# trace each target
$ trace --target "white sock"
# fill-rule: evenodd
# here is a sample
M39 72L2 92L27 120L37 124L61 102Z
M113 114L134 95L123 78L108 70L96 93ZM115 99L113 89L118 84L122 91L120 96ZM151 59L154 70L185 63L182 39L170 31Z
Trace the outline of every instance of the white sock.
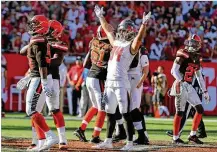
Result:
M122 118L118 120L116 120L116 121L118 125L124 124L123 123L123 118Z
M192 136L196 135L196 131L191 131L190 134L190 136Z
M38 143L38 147L41 148L44 144L46 139L41 139L43 140L39 140Z
M37 135L36 131L34 127L32 127L32 144L33 144L37 145L38 143Z
M65 135L65 126L63 127L57 128L59 138L59 142L62 143L67 143L67 141Z
M178 134L177 136L173 135L173 140L177 140L179 138Z
M54 133L50 130L46 132L45 133L46 139L48 136L52 136L53 134Z
M106 138L104 142L108 143L112 143L112 138Z

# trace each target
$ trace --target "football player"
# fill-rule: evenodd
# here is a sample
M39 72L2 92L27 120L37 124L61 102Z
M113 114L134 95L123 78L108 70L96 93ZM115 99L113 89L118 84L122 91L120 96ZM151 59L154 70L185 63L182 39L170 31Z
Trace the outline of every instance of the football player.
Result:
M202 76L200 69L200 55L199 50L201 46L201 40L199 36L194 34L190 36L189 37L185 44L185 48L177 51L176 58L174 62L171 70L171 74L174 76L175 80L171 89L170 95L175 96L175 101L176 113L174 118L173 137L173 143L178 144L180 144L185 143L180 139L179 134L179 129L181 121L185 107L186 102L188 102L195 108L196 112L194 116L193 121L192 127L188 140L193 142L197 144L203 144L203 142L199 140L197 136L196 135L196 131L201 120L203 112L204 111L199 97L196 91L193 87L192 83L194 75L197 79L200 87L203 93L206 103L209 103L210 99L210 97L206 89L205 82Z
M48 85L53 88L53 96L51 97L47 97L42 93L40 96L38 104L36 108L38 112L41 112L43 108L46 99L46 101L49 110L52 114L58 133L59 139L59 149L62 150L66 150L67 148L67 141L65 135L65 124L62 112L59 109L59 65L62 63L64 54L68 49L68 47L62 42L58 40L58 38L61 34L63 30L62 24L55 20L50 20L49 23L49 31L47 34L47 41L48 39L47 50L49 51L48 55L49 55L46 59L49 64L48 69ZM33 136L32 145L27 149L32 151L42 149L47 149L46 144L44 144L46 137L43 131L39 128L38 132L39 132L38 138L39 138L38 144L37 145L37 140L35 134L35 127L33 123L32 125ZM22 81L18 83L18 88L20 88L19 85Z
M130 91L130 83L128 79L128 71L131 63L133 59L138 52L142 41L145 35L147 21L150 19L151 13L147 15L143 14L143 19L142 24L137 35L137 30L132 20L127 19L123 20L118 26L116 36L114 35L113 28L108 24L103 15L103 9L96 5L95 8L95 13L99 20L113 48L110 54L108 65L108 72L106 80L105 89L103 99L104 104L105 102L105 110L107 114L107 135L105 141L93 147L96 148L113 148L112 141L112 135L114 131L115 127L115 112L118 105L120 112L123 116L127 124L127 144L120 150L129 150L133 148L133 124L129 109L130 99L129 95Z
M32 36L28 45L27 53L27 57L29 62L30 72L30 80L28 83L28 88L26 96L26 112L28 116L32 116L31 117L32 124L35 126L36 133L40 136L40 131L41 129L44 133L46 138L44 145L47 149L54 145L54 144L58 143L58 139L56 135L52 132L46 123L44 118L37 109L37 106L39 106L39 98L42 91L42 89L46 96L47 97L52 97L53 93L52 89L48 84L48 78L47 80L48 71L47 67L49 63L46 58L49 54L49 52L47 49L47 41L45 37L49 30L49 21L45 16L41 15L35 15L30 21L28 25L29 25L29 32Z
M101 104L103 92L104 92L104 83L106 79L108 62L112 48L108 39L102 28L102 26L99 26L97 30L97 37L93 38L89 45L89 49L90 49L85 59L84 66L85 68L89 68L90 69L86 81L86 83L89 95L92 103L92 107L89 109L84 118L81 125L80 126L74 133L80 140L86 142L87 140L84 133L89 122L92 120L93 116L97 114L94 130L91 141L93 143L98 143L101 141L99 137L101 131L103 126L106 114L103 105Z
M131 87L130 92L131 103L130 104L130 111L133 122L133 124L135 128L138 132L138 139L134 141L136 142L134 143L141 144L149 144L147 130L146 132L146 127L144 117L142 112L140 112L139 108L140 108L142 92L143 87L143 83L147 76L149 71L149 61L147 55L144 54L144 49L141 48L139 52L140 53L137 53L132 62L130 66L130 68L128 72L128 76L130 83ZM113 141L115 140L122 139L122 135L120 134L117 136L115 136L115 138ZM123 121L120 119L118 120L116 120L118 124L119 128L121 126L120 124L122 123L123 125ZM123 132L121 128L117 129L121 131L122 132Z

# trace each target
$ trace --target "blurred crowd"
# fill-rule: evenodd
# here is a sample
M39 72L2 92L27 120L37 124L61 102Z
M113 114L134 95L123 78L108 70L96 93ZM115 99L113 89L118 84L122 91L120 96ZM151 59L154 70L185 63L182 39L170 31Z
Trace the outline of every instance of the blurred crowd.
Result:
M209 60L217 61L217 1L192 2L181 1L177 2L171 1L164 2L162 1L156 2L123 2L119 1L107 2L103 1L95 2L90 2L82 1L78 2L62 1L49 1L45 2L41 1L24 1L20 2L12 1L10 2L1 2L2 4L1 10L2 10L1 18L2 22L2 51L9 52L18 52L22 46L26 45L30 38L29 34L26 31L29 18L37 14L44 14L51 19L56 19L64 25L65 29L63 37L63 40L69 44L69 55L74 55L79 54L83 55L87 53L89 42L95 34L99 23L94 12L94 6L97 4L104 7L106 20L116 28L120 21L127 17L132 19L138 27L141 24L143 12L152 11L152 21L148 24L147 35L143 43L149 51L149 58L155 60L173 60L177 50L184 45L184 40L188 37L189 33L195 33L201 36L203 43L201 50L204 60L211 61Z

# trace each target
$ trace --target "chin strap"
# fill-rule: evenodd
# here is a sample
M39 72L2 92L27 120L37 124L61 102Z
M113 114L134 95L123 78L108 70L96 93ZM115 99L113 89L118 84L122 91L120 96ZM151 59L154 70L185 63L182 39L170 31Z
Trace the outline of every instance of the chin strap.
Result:
M171 73L176 80L181 81L182 80L182 76L180 72L179 71L180 65L175 62L174 61L171 71Z
M198 81L198 83L203 93L207 92L206 87L206 86L205 82L203 78L200 70L199 70L195 72L196 77Z

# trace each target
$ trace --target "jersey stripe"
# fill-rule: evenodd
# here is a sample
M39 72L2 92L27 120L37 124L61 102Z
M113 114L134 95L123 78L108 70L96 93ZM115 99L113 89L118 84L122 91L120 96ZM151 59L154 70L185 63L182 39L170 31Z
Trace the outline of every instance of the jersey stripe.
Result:
M180 51L179 52L178 50L177 55L184 56L185 58L189 58L189 55L187 53Z
M41 38L36 38L38 39L32 39L31 38L30 43L37 42L44 42L45 40Z
M68 47L56 44L52 45L53 49L54 48L60 49L64 51L68 51Z

